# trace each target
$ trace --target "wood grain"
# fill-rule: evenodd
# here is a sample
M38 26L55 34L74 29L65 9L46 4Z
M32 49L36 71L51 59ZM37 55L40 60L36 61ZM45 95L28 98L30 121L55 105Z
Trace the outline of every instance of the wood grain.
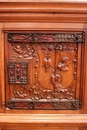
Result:
M19 124L19 126L12 126L14 127L10 126L5 127L5 130L20 130L18 129L27 130L25 129L30 130L45 130L43 129L48 130L50 129L51 130L78 130L78 128L76 127L65 127L67 128L63 127L50 127L47 125L40 127L27 127L29 126L25 127L27 126L23 127L22 128ZM4 130L4 129L3 128L3 130Z
M3 21L6 22L10 22L8 21L15 22L19 21L22 22L26 21L32 22L30 21L35 22L65 22L69 23L70 22L76 23L80 22L78 23L83 23L87 22L87 4L85 3L86 4L82 3L84 4L78 3L71 3L73 4L67 3L44 3L46 2L42 3L41 2L37 3L22 3L18 4L16 1L14 4L10 2L11 3L7 3L3 2L4 3L0 3L0 21L3 22ZM19 9L20 7L20 11Z
M82 115L76 114L75 115L71 114L66 115L62 114L57 115L55 114L50 114L52 115L46 114L26 114L28 115L24 114L0 114L0 125L3 124L7 125L11 124L9 125L18 124L16 125L20 124L22 125L26 124L26 126L33 126L35 124L37 126L44 126L48 125L50 127L57 126L55 127L63 126L61 125L69 127L70 126L75 127L77 126L82 127L84 127L82 126L87 127L87 118L86 114Z
M66 3L76 3L74 2L79 3L87 3L87 1L85 0L74 0L76 1L72 0L67 1L69 0L53 0L55 1L51 0L41 0L43 1L37 0L32 0L32 2L43 2L41 3L46 2L53 2L51 3L55 2L53 3L58 2L59 2L63 3L61 2ZM31 2L31 0L27 0L23 1L24 0L0 0L0 2Z
M4 75L4 62L3 57L4 59L3 55L4 57L4 48L3 44L4 46L3 42L4 38L3 40L3 32L2 34L3 27L3 23L0 23L0 78L1 76L0 81L0 86L3 86L3 87L0 87L0 90L2 94L2 97L0 94L0 100L1 98L0 103L0 111L3 112L3 108L2 108L4 105L4 82L3 83Z
M0 93L0 113L4 113L0 115L0 130L20 130L18 129L25 130L45 130L77 130L87 130L87 86L86 88L87 82L87 57L86 59L87 51L87 1L85 0L74 0L76 1L70 0L71 1L65 0L41 0L43 1L37 0L25 0L26 1L20 0L0 0ZM70 31L74 32L79 31L84 31L85 33L85 43L80 46L79 47L77 69L79 75L81 75L81 79L78 75L77 79L78 84L77 89L81 86L80 95L78 90L76 92L76 98L81 98L83 102L82 107L83 105L82 109L78 110L69 110L71 111L63 110L58 111L56 110L37 110L27 110L29 111L23 110L11 110L7 108L4 108L3 102L5 102L5 98L9 99L8 97L9 91L8 86L5 90L5 85L6 81L4 75L5 74L4 69L4 60L7 55L8 57L8 53L4 58L4 49L6 50L8 49L8 45L7 43L5 48L4 48L4 44L6 40L4 36L5 31L6 32L11 32L9 31L15 32L20 31L35 31L33 32L39 31L43 32L44 31L52 31L50 32L57 31L61 31L59 32L66 31ZM6 93L4 92L7 92L7 96L5 97ZM80 59L82 59L82 62L80 62ZM82 66L81 72L80 70L81 66Z

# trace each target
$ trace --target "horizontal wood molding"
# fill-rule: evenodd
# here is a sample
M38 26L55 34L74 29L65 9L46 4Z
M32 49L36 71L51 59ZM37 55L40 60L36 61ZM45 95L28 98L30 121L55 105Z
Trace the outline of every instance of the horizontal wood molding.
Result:
M32 0L32 2L60 2L67 3L65 2L74 3L76 2L77 3L87 3L87 1L85 0L68 0L70 1L66 0ZM0 2L31 2L31 0L0 0Z
M54 13L52 14L57 13L76 13L81 14L85 13L86 15L87 11L87 4L85 3L81 4L83 3L71 3L73 4L69 3L59 3L51 2L53 3L47 2L48 3L44 2L43 3L41 2L36 3L30 2L24 2L26 3L22 2L21 3L17 2L13 3L14 2L1 2L0 5L0 13L6 13L4 12L9 13L44 13L42 12L47 13Z
M87 1L85 0L68 0L70 1L66 0L32 0L32 2L60 2L67 3L65 2L74 3L76 2L77 3L87 3ZM0 2L31 2L31 0L0 0Z
M87 115L85 114L83 115L79 114L81 115L77 114L73 115L74 114L65 115L67 114L57 114L59 115L55 114L26 114L28 115L24 114L0 114L0 125L9 125L13 124L11 125L17 124L15 125L19 124L23 125L25 124L29 126L34 126L32 125L39 126L49 125L49 127L54 126L58 127L64 125L62 126L66 126L70 127L68 126L77 127L75 126L82 127L87 127Z
M76 23L80 22L78 23L86 23L87 21L87 3L58 3L52 2L54 3L48 2L37 2L39 3L35 2L36 3L30 2L20 2L22 3L17 2L13 3L14 2L1 2L0 5L0 22L31 22L31 21L34 22L65 22L69 23L71 22Z

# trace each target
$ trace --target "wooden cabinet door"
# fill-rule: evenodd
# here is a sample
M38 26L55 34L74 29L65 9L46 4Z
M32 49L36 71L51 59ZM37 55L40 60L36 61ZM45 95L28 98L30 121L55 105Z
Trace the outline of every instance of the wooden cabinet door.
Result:
M5 33L5 70L6 92L6 107L10 109L20 109L24 110L33 109L35 110L40 109L46 109L51 110L49 109L58 110L76 110L81 108L82 106L82 77L81 73L83 72L83 66L82 68L83 63L82 54L83 54L82 49L84 42L84 32L21 32L15 32L17 31L11 32L11 31Z

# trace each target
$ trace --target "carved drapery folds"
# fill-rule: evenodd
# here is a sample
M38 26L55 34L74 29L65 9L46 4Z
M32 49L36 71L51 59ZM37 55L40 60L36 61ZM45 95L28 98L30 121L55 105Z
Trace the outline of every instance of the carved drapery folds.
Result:
M9 108L14 109L77 109L81 108L81 101L77 100L76 97L77 75L77 71L78 49L78 43L83 43L84 41L84 34L82 33L49 33L45 34L41 33L8 33L9 55L9 73L9 80L11 92L11 96L10 99L11 99L8 103Z

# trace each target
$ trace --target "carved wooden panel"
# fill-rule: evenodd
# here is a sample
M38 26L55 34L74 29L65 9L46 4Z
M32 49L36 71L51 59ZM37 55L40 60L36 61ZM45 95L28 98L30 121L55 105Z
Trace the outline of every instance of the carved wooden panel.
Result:
M81 78L80 73L78 70L79 68L81 71L81 43L84 43L84 34L83 32L75 33L66 32L60 33L13 33L9 32L11 33L5 33L5 51L6 67L5 65L6 72L6 76L5 78L7 79L6 86L6 107L8 107L11 109L77 109L81 108L82 104L82 102L80 96L80 91L81 87L80 82Z

